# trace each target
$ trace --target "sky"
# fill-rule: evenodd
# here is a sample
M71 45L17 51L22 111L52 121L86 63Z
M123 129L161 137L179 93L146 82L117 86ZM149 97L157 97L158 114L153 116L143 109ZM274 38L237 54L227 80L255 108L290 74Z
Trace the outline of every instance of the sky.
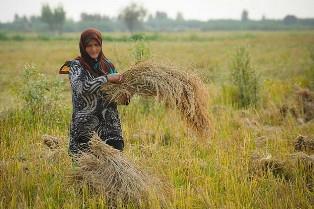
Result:
M314 17L314 0L154 0L156 1L150 0L114 0L110 1L106 0L22 0L1 0L0 17L0 22L6 22L14 20L14 14L24 15L28 16L33 15L40 15L41 6L46 3L53 7L60 5L64 7L67 17L78 21L82 12L91 13L97 13L104 14L111 17L116 17L122 9L124 7L130 3L135 2L140 4L147 9L149 13L154 13L157 11L166 11L169 17L175 18L177 13L181 12L185 19L194 19L203 20L228 18L235 19L240 19L241 13L244 9L248 10L250 19L261 19L262 16L273 19L281 19L289 13L301 18Z

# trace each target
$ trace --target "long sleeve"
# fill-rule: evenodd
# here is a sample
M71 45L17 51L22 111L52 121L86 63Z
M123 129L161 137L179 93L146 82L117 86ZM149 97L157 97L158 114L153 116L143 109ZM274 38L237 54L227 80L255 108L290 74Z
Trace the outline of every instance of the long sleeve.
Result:
M79 63L78 61L73 61L70 68L69 73L69 78L73 91L75 91L79 94L92 94L97 92L104 83L108 82L106 76L100 76L96 78L92 78L82 67Z

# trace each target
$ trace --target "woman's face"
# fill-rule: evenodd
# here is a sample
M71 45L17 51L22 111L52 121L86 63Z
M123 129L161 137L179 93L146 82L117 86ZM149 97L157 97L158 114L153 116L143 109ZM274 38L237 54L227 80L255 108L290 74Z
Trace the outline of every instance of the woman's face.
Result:
M100 45L97 43L98 42L92 39L91 42L90 40L88 44L87 44L85 49L89 56L94 59L98 58L99 52L100 54L101 49Z

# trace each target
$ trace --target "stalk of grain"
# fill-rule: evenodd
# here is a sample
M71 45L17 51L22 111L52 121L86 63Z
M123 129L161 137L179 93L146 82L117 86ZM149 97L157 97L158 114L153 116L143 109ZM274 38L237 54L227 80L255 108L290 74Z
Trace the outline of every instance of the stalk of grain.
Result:
M121 151L115 149L101 141L95 133L90 142L90 152L82 153L77 159L77 167L70 176L70 182L74 182L79 186L83 187L85 183L94 191L103 195L112 203L125 205L130 204L136 206L136 208L146 208L152 205L160 205L161 208L165 208L167 204L166 198L170 193L169 187L164 184L161 180L144 171L137 166L123 155Z
M210 124L207 111L208 103L208 97L204 86L200 79L193 75L180 71L174 67L153 63L149 61L140 62L130 67L130 69L123 73L124 81L122 84L107 83L100 88L107 96L107 100L120 103L122 98L126 95L130 97L136 94L142 96L156 97L158 101L162 101L169 107L176 107L187 122L189 126L193 128L199 135L207 136L209 133Z

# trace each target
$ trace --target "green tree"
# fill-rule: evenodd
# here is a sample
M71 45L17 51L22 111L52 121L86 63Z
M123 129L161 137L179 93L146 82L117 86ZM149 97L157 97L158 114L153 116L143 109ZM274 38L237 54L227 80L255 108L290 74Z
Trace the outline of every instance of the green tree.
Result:
M141 6L135 3L131 3L131 4L125 7L119 15L119 19L121 19L126 25L129 31L132 33L141 26L145 17L147 13L147 10Z
M156 11L155 18L159 20L167 20L168 18L168 16L166 12L160 11Z
M249 14L247 10L243 10L241 16L241 21L244 22L249 20Z
M176 16L176 21L183 22L184 20L183 14L180 12L178 12Z
M66 14L62 6L57 6L53 11L48 4L44 5L43 4L41 11L41 19L43 22L48 24L49 28L50 31L53 32L62 33L63 27L65 20Z
M283 20L284 23L287 24L293 24L297 23L298 19L296 16L292 15L286 15Z

